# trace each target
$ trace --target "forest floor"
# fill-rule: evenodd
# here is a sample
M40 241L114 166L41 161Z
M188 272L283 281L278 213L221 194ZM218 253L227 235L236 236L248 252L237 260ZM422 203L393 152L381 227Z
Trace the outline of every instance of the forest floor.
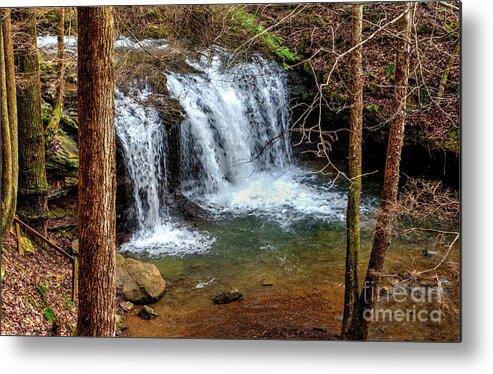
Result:
M74 335L77 318L77 305L71 300L72 294L72 262L59 253L51 249L41 248L33 243L34 251L25 253L22 257L18 251L15 237L10 233L2 245L2 270L5 274L1 287L2 305L2 313L0 325L0 335L33 335L50 336L54 335L67 336ZM69 245L70 240L50 233L49 238L65 248ZM50 219L49 226L54 223Z

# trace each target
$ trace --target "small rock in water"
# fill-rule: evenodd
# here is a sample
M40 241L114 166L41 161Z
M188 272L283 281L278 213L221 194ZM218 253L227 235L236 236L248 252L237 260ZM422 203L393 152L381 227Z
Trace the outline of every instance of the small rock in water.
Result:
M153 309L147 306L143 306L139 312L138 311L138 316L143 319L148 320L152 319L157 317L158 315Z
M214 304L226 304L230 303L234 301L240 300L243 298L243 294L237 289L231 289L227 290L216 296L215 296L213 300Z
M195 288L200 289L201 289L208 285L214 281L214 278L211 279L206 282L199 282L195 287Z
M122 309L126 312L128 312L132 310L134 306L134 304L132 302L128 301L124 301L119 304Z

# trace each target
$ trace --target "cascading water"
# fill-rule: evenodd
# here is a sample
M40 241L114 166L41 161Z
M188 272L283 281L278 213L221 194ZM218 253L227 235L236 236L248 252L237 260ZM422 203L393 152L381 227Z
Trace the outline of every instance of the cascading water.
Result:
M168 73L167 88L186 111L186 120L181 124L182 160L182 188L187 195L215 213L245 213L267 216L287 224L294 219L310 214L321 216L344 217L345 194L329 191L328 187L314 186L314 175L293 164L292 150L288 132L290 120L288 109L289 94L286 74L276 64L257 57L253 62L227 67L228 55L221 50L210 57L203 56L199 61L189 63L200 73L196 74Z
M133 89L132 95L125 94L121 91L116 90L115 97L115 114L116 132L122 146L128 175L132 182L134 206L138 228L131 240L122 246L122 250L145 252L151 255L166 254L179 254L204 251L210 246L211 241L207 236L181 226L171 219L164 203L167 191L166 180L166 156L167 145L166 132L157 112L153 107L148 107L142 104L151 94L150 86L145 86L141 90Z
M125 154L127 171L132 183L138 229L141 231L152 230L161 222L163 197L166 186L166 172L165 155L167 143L166 134L156 111L152 108L139 105L135 100L144 100L152 93L147 85L142 91L136 93L138 98L127 96L117 89L115 95L116 109L115 113L116 131Z
M201 75L191 74L186 75L168 74L168 89L180 102L187 114L187 118L181 126L183 157L184 188L200 193L211 193L220 191L229 186L241 183L253 173L284 168L291 164L292 153L288 133L289 118L288 105L287 77L276 65L259 58L255 63L239 64L229 69L223 70L221 58L216 54L210 61L204 56L198 63L190 64L202 73Z

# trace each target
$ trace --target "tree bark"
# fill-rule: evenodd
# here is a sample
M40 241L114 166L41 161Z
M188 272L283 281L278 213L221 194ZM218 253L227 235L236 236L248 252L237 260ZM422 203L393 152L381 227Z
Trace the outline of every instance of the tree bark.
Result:
M55 134L57 129L58 129L59 123L63 113L64 93L64 79L65 75L64 72L65 68L64 59L64 52L65 48L64 39L65 30L64 26L65 18L65 9L62 7L59 12L58 41L58 66L57 89L57 95L56 102L50 121L45 130L47 136L50 138Z
M78 333L85 336L113 336L115 331L115 311L116 295L115 272L116 208L116 156L114 118L114 68L113 64L114 32L113 12L111 7L80 7L78 11L78 77L79 147L80 164L79 175L79 197L78 202L80 263Z
M15 60L18 74L17 89L17 99L19 148L23 150L19 154L19 177L18 214L32 227L46 236L46 224L48 212L47 203L48 186L46 178L44 132L41 109L41 89L38 56L36 19L34 11L29 8L16 10L19 21L22 22L23 31L16 33L14 38L15 52Z
M362 47L360 46L351 52L351 85L350 92L351 102L349 148L348 176L350 181L348 189L348 198L346 218L347 228L347 240L344 308L342 330L341 336L344 340L348 337L349 326L352 316L356 313L359 289L358 278L358 268L360 248L360 201L361 191L363 111L363 83L362 60ZM363 4L354 4L352 8L352 47L360 45L362 36Z
M395 216L395 204L397 199L400 169L400 164L404 135L406 116L406 107L410 60L411 30L412 24L410 7L412 3L406 3L405 14L400 23L400 44L396 62L394 104L395 117L391 123L388 142L383 189L380 208L378 213L376 226L370 259L366 276L358 302L358 310L351 323L349 335L350 339L361 340L368 338L368 324L378 296L378 286L383 269L386 252L390 244L392 223Z
M1 238L3 239L8 233L10 227L7 216L12 202L12 176L13 172L12 157L12 153L9 118L6 76L6 71L3 26L0 30L0 69L1 117L1 130L2 152L1 197Z
M442 73L439 85L437 92L437 99L436 97L437 104L441 102L444 96L445 90L451 70L459 53L460 49L460 44L458 43L454 49L453 53L451 54L448 62L446 66L444 71Z
M11 179L11 202L9 207L2 219L2 239L12 225L13 220L16 210L17 202L18 180L18 133L17 110L15 72L15 68L13 46L11 17L11 13L10 9L2 9L2 27L4 48L3 55L5 65L6 81L6 93L8 112L8 122L9 126L12 170Z

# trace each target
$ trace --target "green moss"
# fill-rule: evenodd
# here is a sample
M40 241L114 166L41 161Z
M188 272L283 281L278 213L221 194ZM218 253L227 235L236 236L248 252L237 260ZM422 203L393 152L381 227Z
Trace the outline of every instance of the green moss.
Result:
M169 30L164 27L160 25L156 25L150 24L146 29L146 37L156 39L165 39L169 38L170 34Z
M77 177L79 165L78 146L74 139L61 130L58 130L49 143L46 148L46 169L59 176L66 177Z
M364 106L364 108L365 112L370 113L377 113L379 110L379 106L376 104L368 104Z
M392 61L393 62L389 62L384 68L386 77L390 79L394 79L394 74L396 66L396 63Z
M42 117L44 126L46 127L50 121L53 111L53 107L48 103L44 101L42 101Z
M62 115L61 119L61 123L70 128L76 130L78 130L78 119L70 116L64 115Z
M58 23L59 21L59 13L57 9L53 9L55 10L50 10L45 16L50 22L54 23Z
M243 30L256 34L261 34L260 38L273 54L275 54L285 68L289 69L290 65L300 60L301 58L298 54L282 44L283 42L281 37L274 33L266 31L264 27L258 23L255 15L245 11L243 7L236 7L232 13L231 20Z
M73 308L74 304L74 302L69 298L64 290L62 292L62 298L64 302L65 307L67 310L71 310Z
M53 324L56 320L55 313L51 307L52 306L47 305L44 312L44 316L47 321Z
M50 209L49 215L50 219L59 219L63 218L68 215L68 212L64 209L57 207L55 208Z
M34 254L36 253L36 248L33 244L29 238L23 236L21 242L23 244L21 244L24 251L24 252Z
M447 135L447 139L445 147L448 150L455 153L459 153L460 151L460 132L459 128L455 127L453 127L448 130Z
M40 295L44 302L46 302L46 295L48 291L49 287L49 285L48 281L44 280L45 281L38 281L36 284L35 288L36 290Z

